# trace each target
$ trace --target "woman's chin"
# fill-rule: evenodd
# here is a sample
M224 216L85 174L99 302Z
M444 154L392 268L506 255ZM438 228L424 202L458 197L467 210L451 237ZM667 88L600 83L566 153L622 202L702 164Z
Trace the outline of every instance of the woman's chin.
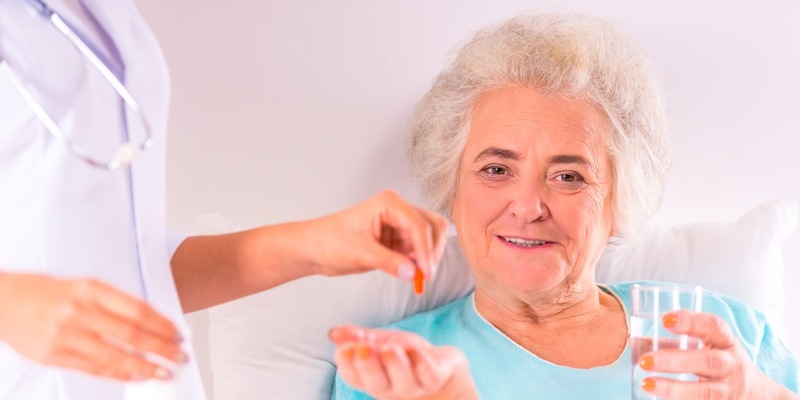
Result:
M502 274L497 274L491 279L492 285L491 289L481 284L479 279L476 283L476 287L480 290L483 287L497 292L507 294L517 298L529 298L538 294L550 296L553 291L559 290L564 284L564 276L561 274L552 274L530 273L522 275L517 273L511 274Z

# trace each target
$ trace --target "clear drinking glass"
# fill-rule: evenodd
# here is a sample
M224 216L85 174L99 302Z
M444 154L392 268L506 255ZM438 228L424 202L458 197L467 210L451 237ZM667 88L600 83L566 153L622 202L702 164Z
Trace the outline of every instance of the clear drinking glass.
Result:
M665 377L671 379L685 381L693 381L698 378L693 374L671 374L646 371L639 366L638 361L643 354L660 349L696 350L702 348L702 340L684 335L676 335L664 328L662 320L664 315L672 311L682 309L698 312L702 311L702 303L703 291L700 286L676 285L638 284L632 286L631 293L631 306L630 343L632 351L632 399L636 400L645 399L658 399L641 389L642 380L648 377Z

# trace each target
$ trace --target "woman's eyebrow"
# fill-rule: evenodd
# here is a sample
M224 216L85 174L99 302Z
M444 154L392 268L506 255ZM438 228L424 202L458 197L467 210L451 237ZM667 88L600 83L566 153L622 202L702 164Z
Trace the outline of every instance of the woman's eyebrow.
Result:
M494 147L489 147L481 152L476 156L474 161L478 161L484 158L498 158L505 159L518 160L521 156L516 152L510 150Z
M577 155L556 155L549 158L549 164L577 164L590 165L587 159L581 156Z
M476 162L485 158L497 158L515 160L520 160L520 155L516 152L511 150L494 147L489 147L478 154L475 158ZM585 158L579 155L564 154L552 156L548 160L550 164L575 164L590 165L589 161Z

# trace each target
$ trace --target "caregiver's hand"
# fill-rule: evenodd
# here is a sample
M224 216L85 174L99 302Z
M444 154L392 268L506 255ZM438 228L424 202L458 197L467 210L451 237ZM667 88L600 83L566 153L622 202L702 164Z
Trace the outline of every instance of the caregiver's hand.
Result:
M154 353L179 364L187 360L179 347L181 340L178 330L171 322L144 303L96 280L62 280L43 275L30 274L0 273L0 340L6 343L22 356L45 365L78 370L89 374L121 380L140 380L150 378L169 379L170 372L144 359L141 354L145 352Z
M474 383L471 377L467 360L463 353L454 347L447 346L435 347L417 335L407 332L387 330L369 329L353 326L345 326L332 329L329 336L336 345L335 360L339 372L344 380L356 388L382 400L397 399L453 399L466 400L478 398Z
M663 323L666 328L677 334L685 334L702 340L704 345L702 350L659 350L644 354L639 360L640 366L649 371L680 373L693 373L700 378L698 382L681 382L663 378L646 378L642 384L644 389L655 396L666 399L800 399L800 397L764 375L751 360L745 350L732 333L726 322L717 316L709 313L695 313L687 311L675 311L664 316Z
M393 191L384 191L348 209L311 221L314 226L314 233L304 238L310 245L316 255L316 273L326 275L339 275L366 271L372 269L380 269L407 280L413 279L416 265L422 270L424 277L430 278L443 254L446 241L447 222L442 216L414 206L404 200Z

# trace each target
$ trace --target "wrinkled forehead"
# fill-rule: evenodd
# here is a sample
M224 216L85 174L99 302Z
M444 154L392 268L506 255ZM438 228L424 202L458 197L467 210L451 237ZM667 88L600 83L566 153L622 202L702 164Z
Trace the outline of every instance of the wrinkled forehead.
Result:
M559 94L542 93L534 88L508 87L483 93L477 100L471 112L467 142L490 140L494 141L513 140L516 136L534 133L547 134L552 139L566 143L573 141L583 143L596 151L608 153L609 146L610 122L605 113L593 102L587 99Z

